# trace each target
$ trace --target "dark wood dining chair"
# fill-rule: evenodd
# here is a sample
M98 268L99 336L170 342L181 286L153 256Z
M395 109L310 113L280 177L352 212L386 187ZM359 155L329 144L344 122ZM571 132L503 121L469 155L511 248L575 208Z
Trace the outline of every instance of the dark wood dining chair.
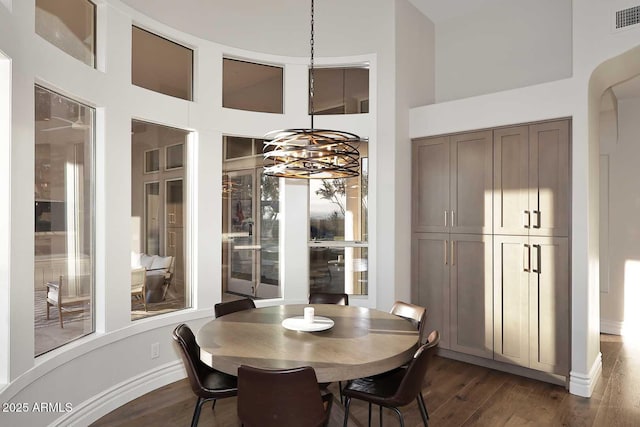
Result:
M391 409L399 416L400 426L404 427L404 417L399 408L408 404L414 399L416 399L424 425L428 427L428 414L422 394L422 386L427 368L441 337L437 331L432 331L428 337L428 342L419 347L411 361L406 368L398 369L378 375L355 380L348 383L342 392L345 398L345 408L344 427L347 427L350 403L353 398L369 402L369 408L368 421L371 426L371 404L379 405L380 426L382 426L382 408L386 407Z
M318 292L314 292L309 294L309 304L330 304L345 305L349 305L348 294L344 293L336 293Z
M215 404L217 399L236 396L238 391L236 378L211 368L203 363L200 359L200 349L196 342L194 334L186 324L180 324L173 330L173 336L180 355L183 361L193 393L197 396L197 400L192 419L191 426L193 427L197 426L202 406L205 402L213 400L212 410L215 409Z
M425 328L427 312L426 308L416 305L400 301L396 301L392 307L390 313L407 319L411 321L419 332L419 340L420 346L426 342L426 332Z
M238 417L244 427L312 427L327 426L334 396L329 392L323 393L319 389L315 372L312 367L304 367L281 370L267 370L246 366L241 366L238 370L238 396L237 405Z
M214 305L214 313L216 318L235 312L244 310L249 309L256 308L255 304L253 300L248 298L241 299L225 302L218 303Z

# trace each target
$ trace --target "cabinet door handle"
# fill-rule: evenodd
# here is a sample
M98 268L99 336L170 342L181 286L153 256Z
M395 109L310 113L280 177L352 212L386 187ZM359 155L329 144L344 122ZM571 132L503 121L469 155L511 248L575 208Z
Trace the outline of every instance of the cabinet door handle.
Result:
M451 265L455 265L455 241L451 241Z
M444 212L444 226L447 227L448 225L448 212L446 209Z
M536 224L532 227L535 228L540 229L541 227L541 212L538 210L534 210L533 212L536 217Z
M529 210L525 210L523 213L523 224L524 228L530 228L530 212Z
M531 249L529 244L524 244L523 253L523 271L526 272L530 272L531 270L530 266L531 267L530 263L531 259Z
M541 274L541 245L534 245L533 246L536 250L536 268L532 268L533 273Z
M451 227L454 227L455 225L455 212L453 209L451 212Z
M444 264L447 265L448 265L448 240L444 240L443 242L444 254Z

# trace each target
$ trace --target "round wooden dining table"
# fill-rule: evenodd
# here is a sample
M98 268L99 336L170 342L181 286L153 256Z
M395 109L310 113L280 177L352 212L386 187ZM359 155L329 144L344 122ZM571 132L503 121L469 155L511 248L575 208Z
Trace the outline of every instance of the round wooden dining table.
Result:
M313 367L319 382L332 382L353 379L378 374L398 367L410 360L417 348L418 332L409 320L382 311L360 307L325 304L273 306L240 311L217 318L205 324L196 334L196 340L200 348L200 358L205 364L228 374L237 375L238 366L245 365L266 369L284 369L305 366ZM314 307L315 315L331 319L334 323L330 329L316 332L305 332L287 329L281 325L284 319L303 315L304 307Z

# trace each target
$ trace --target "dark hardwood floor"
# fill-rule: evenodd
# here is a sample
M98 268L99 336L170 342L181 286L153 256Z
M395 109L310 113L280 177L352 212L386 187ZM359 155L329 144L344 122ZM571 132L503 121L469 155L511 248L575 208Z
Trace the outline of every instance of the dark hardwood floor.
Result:
M581 398L570 394L562 387L532 380L452 360L436 357L427 372L423 392L430 417L430 426L607 426L640 426L640 342L623 341L618 336L602 335L603 373L591 399ZM185 379L147 394L119 408L96 422L92 426L189 426L195 400ZM198 426L226 427L240 425L236 416L236 399L219 400L213 413L210 403L204 406ZM350 413L349 426L367 426L367 405L353 399ZM331 427L342 426L344 412L338 398L337 386L333 384L329 387L334 393L335 399L330 422ZM413 403L403 408L405 426L422 426L417 404ZM397 418L390 410L384 410L384 426L399 426ZM374 409L372 426L378 426L377 409Z

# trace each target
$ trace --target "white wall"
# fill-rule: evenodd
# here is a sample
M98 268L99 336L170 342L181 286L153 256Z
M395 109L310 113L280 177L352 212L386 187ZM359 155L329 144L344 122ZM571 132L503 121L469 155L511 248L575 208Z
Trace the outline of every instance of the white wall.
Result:
M616 140L616 122L613 111L603 114L601 125L601 133L600 145L601 153L609 157L608 197L601 197L601 201L609 203L609 217L606 225L609 231L609 285L605 292L601 293L600 303L601 323L609 327L609 332L620 333L625 329L625 321L635 318L635 309L628 313L625 310L625 300L629 301L635 306L635 300L637 296L638 280L635 263L640 263L640 224L638 220L640 216L640 171L637 166L640 156L640 98L622 99L618 103L619 139ZM630 330L637 329L637 324L626 325ZM601 174L601 180L606 177ZM599 269L603 270L602 263Z
M481 9L446 20L438 21L436 25L436 98L440 102L521 87L570 77L572 70L572 41L571 0L504 0L490 3Z
M0 238L0 347L6 351L0 351L0 384L8 382L9 377L10 359L9 355L10 317L10 233L1 233ZM11 136L10 127L11 95L11 63L0 52L0 130L1 128L0 141L9 141ZM10 144L0 144L0 200L10 200L10 165L11 153ZM10 212L6 209L0 209L0 230L10 230Z
M395 83L396 87L395 110L396 125L395 140L395 150L396 166L392 176L385 179L395 180L395 187L392 196L393 204L386 197L384 203L394 206L394 255L395 276L388 278L396 284L395 289L390 289L383 308L388 309L394 300L411 301L411 220L411 146L409 134L409 114L411 108L421 105L433 104L435 97L435 29L433 23L406 0L395 0Z

